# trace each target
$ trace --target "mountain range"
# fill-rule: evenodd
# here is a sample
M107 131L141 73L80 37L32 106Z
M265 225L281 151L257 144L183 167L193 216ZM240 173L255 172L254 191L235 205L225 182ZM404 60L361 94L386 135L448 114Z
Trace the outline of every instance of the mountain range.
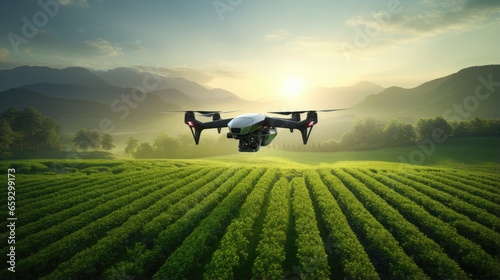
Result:
M30 106L56 119L66 133L73 133L83 127L97 128L103 119L110 120L118 131L125 131L150 128L155 129L170 128L164 124L170 121L175 124L172 128L183 128L182 115L176 114L165 114L166 111L199 110L238 110L262 113L273 110L351 108L343 113L358 116L370 116L397 117L413 119L425 117L445 116L450 118L476 116L487 118L500 118L499 104L500 65L487 65L467 68L450 75L433 80L411 89L396 87L385 88L370 82L360 82L349 87L317 87L309 89L296 98L267 98L254 101L246 100L231 92L220 88L210 89L187 79L176 77L168 77L156 72L123 67L104 71L95 71L79 67L72 67L61 69L36 66L24 66L0 71L0 113L13 106L22 109Z
M361 115L403 116L417 118L440 116L453 120L467 119L476 116L483 118L500 118L500 65L488 65L465 68L456 73L424 83L414 88L408 89L397 87L390 87L377 94L367 96L364 100L351 108L354 114Z

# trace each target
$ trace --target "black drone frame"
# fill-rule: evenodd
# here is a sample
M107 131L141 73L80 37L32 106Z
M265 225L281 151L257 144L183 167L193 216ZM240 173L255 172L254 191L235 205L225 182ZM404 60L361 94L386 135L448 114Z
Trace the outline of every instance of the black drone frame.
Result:
M310 135L313 127L318 121L317 111L328 112L344 110L346 109L333 109L329 110L318 110L296 111L274 112L268 112L274 114L287 115L291 115L291 118L275 118L267 116L265 118L262 122L262 126L278 128L288 128L292 133L296 128L301 132L303 144L307 144ZM201 134L204 129L208 129L217 128L219 135L222 128L228 126L228 123L234 118L222 119L220 115L221 111L185 111L185 123L189 126L196 144L198 146ZM195 112L199 113L203 116L212 117L212 121L208 122L201 122L195 118ZM308 113L305 119L301 120L301 113Z

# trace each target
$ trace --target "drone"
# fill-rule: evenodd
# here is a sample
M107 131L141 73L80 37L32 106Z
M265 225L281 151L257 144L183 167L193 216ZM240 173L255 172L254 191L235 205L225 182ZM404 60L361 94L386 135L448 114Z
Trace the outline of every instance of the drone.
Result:
M229 113L220 111L185 111L185 123L190 129L196 145L199 144L201 133L204 129L216 129L220 135L222 127L228 127L229 131L227 134L227 138L239 140L238 148L240 152L255 152L259 151L260 147L269 145L277 135L277 128L287 128L292 132L296 129L300 131L302 136L303 144L306 145L313 127L318 121L317 112L328 112L344 110L346 109L332 109L328 110L285 111L281 112L268 112L272 114L287 115L291 115L291 118L277 118L258 113L244 114L233 118L221 119L221 113ZM201 122L195 118L195 112L207 117L212 117L212 121L206 122ZM307 113L306 118L301 121L301 114Z

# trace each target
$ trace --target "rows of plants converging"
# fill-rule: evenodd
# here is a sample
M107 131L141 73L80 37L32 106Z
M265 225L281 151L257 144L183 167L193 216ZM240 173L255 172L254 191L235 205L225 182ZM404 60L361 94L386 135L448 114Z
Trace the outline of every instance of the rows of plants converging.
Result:
M89 174L25 174L18 176L16 195L16 278L69 279L120 279L133 276L137 279L329 279L498 279L500 272L500 201L499 176L491 173L455 171L443 169L417 168L400 169L354 168L287 169L276 167L230 167L187 164L113 173L106 171ZM4 256L9 252L8 244L1 242L0 254ZM4 279L13 273L5 269L0 276ZM4 228L1 239L8 238Z

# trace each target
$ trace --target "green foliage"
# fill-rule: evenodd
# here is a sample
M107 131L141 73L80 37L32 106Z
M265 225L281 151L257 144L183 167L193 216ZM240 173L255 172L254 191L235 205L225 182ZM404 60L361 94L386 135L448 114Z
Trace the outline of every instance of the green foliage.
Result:
M220 247L213 255L211 261L207 266L204 274L204 278L209 279L231 279L235 278L235 271L237 271L243 260L248 257L249 241L253 234L253 227L262 209L265 198L268 193L271 186L274 185L277 175L277 169L269 169L259 180L251 194L248 197L245 203L240 210L239 217L232 222L222 239Z
M323 221L324 221L329 235L325 246L328 253L340 262L343 269L345 279L380 279L368 256L356 235L351 228L336 200L320 178L318 172L311 170L306 173L306 182L308 187L311 191L313 199L317 201Z
M76 146L84 151L93 150L95 150L101 147L101 137L99 132L95 130L84 129L80 129L76 134L73 139L73 142Z
M442 135L442 137L446 137L452 134L452 128L446 120L442 117L434 117L436 118L421 119L416 123L416 127L418 138L422 140L425 139L434 139L438 135ZM441 136L437 137L441 139Z
M61 147L60 134L60 127L53 119L30 107L21 111L17 110L16 108L12 107L0 115L0 159L10 157L14 154L11 152L24 151L37 151L42 150L55 151L59 151Z
M474 119L461 121L452 122L451 125L454 129L454 136L500 136L500 119L494 119L488 120L475 117Z
M11 155L10 146L14 143L16 136L12 130L8 122L4 119L0 119L0 159L9 158Z
M115 147L114 142L114 141L113 137L109 134L103 134L102 136L101 143L101 147L105 150L110 150Z
M289 221L289 205L288 200L290 196L290 187L286 179L282 178L273 186L270 195L270 201L264 222L264 226L261 239L257 247L257 257L254 262L252 271L254 276L261 279L277 279L282 278L283 272L283 263L285 259L285 249L286 233Z
M392 118L385 126L383 130L384 141L387 146L395 146L399 145L412 143L416 138L416 134L411 124L406 123L402 123Z
M383 278L408 279L427 279L428 277L415 263L412 258L405 254L404 250L400 246L395 238L365 207L350 190L354 186L360 183L350 178L344 172L334 168L331 173L326 170L322 170L323 181L330 187L330 190L339 202L342 209L347 213L347 217L354 230L360 238L374 266Z
M137 149L134 155L134 157L140 159L153 158L157 158L156 153L152 146L148 143L141 143Z
M387 188L371 177L373 175L367 175L354 169L343 169L347 173L344 178L348 180L350 189L365 206L391 233L399 242L401 246L406 252L411 254L416 263L430 276L436 278L440 278L467 279L466 275L460 268L457 263L448 257L435 242L427 237L415 226L406 220L396 209L391 208L389 204L370 190L376 188ZM383 189L383 193L394 193L391 190ZM413 208L419 208L415 204ZM439 266L439 270L434 268Z
M296 177L291 181L293 189L292 202L293 215L295 220L295 228L298 237L296 241L298 250L297 256L299 261L299 274L302 279L329 279L330 274L327 257L319 231L313 206L309 194L302 177Z
M223 141L228 141L227 137L215 139L207 135L204 136L200 145L194 145L193 140L191 135L183 134L176 137L173 137L162 131L154 140L152 145L148 143L139 143L139 140L131 137L127 140L125 152L135 158L146 159L177 158L191 158L206 157L210 156L232 154L237 153L237 149L232 149Z
M126 144L125 152L128 156L129 155L133 156L136 152L139 145L139 140L132 137L129 137Z
M407 145L423 140L431 140L435 142L440 142L451 137L478 136L500 136L500 119L486 120L476 117L472 120L454 121L448 121L441 117L420 119L413 125L399 121L395 119L391 119L385 123L372 118L366 118L356 119L350 131L343 134L338 141L333 139L328 140L319 144L312 142L305 146L296 144L288 144L279 146L278 149L298 151L330 152L367 150L388 147Z
M500 177L499 173L367 162L346 163L318 169L280 162L270 161L258 168L249 163L208 160L110 160L81 160L71 165L74 173L56 174L47 172L54 161L39 160L35 161L1 161L2 168L16 168L16 216L21 222L16 226L16 277L23 279L98 279L112 277L147 279L229 279L247 277L273 279L290 276L289 268L302 279L338 278L343 279L449 279L496 279L499 274L498 259L500 218L498 205ZM9 254L9 245L5 242L0 245L0 254ZM10 272L2 270L0 277L9 280ZM5 187L0 193L7 197Z

